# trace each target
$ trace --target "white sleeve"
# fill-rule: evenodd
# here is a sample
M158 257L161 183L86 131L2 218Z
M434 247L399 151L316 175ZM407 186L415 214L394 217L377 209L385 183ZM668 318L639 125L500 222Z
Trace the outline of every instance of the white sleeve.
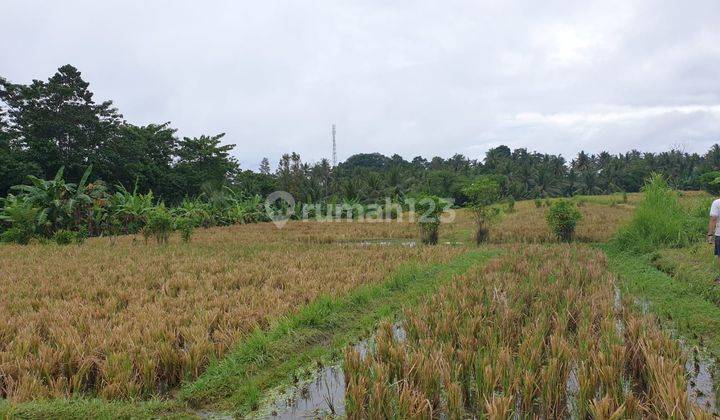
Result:
M714 200L712 204L710 210L710 216L713 217L720 217L720 200Z

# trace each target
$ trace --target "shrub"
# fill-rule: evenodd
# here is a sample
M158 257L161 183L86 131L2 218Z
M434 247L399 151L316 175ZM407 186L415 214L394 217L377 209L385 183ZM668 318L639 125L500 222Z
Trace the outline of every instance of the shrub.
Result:
M559 200L552 204L547 215L547 221L551 229L560 241L571 241L577 224L581 219L582 215L576 205L570 201L566 200Z
M445 207L447 203L439 197L432 195L426 195L419 198L415 205L417 220L420 230L420 239L423 244L437 245L439 233L440 217L444 211Z
M623 249L643 253L651 252L662 247L679 247L689 244L693 237L698 236L702 233L703 225L702 219L692 216L683 209L676 194L670 187L663 176L658 174L652 174L643 188L644 197L637 207L634 217L628 225L620 229L613 243ZM707 208L695 211L706 214Z
M3 242L12 242L20 244L28 244L35 235L38 229L38 224L42 223L44 217L38 208L34 207L30 201L10 195L3 201L5 206L0 209L0 222L8 223L9 227L0 237Z
M629 203L628 202L628 196L627 192L623 192L622 195L622 202L625 204Z
M33 237L34 236L32 232L17 227L13 227L3 232L0 236L0 241L8 243L15 243L24 245L28 244Z
M486 240L489 234L489 225L496 219L500 212L499 208L492 206L497 203L500 197L500 187L494 178L487 177L481 177L466 187L463 192L467 196L476 221L476 231L475 240L478 245ZM513 201L513 209L514 207L514 199Z
M181 238L184 242L189 242L194 232L195 224L193 220L187 217L181 217L176 220L176 229L179 230Z
M398 218L401 210L401 208L399 204L390 204L383 207L382 208L382 217L386 219L390 219L394 220Z
M70 231L62 229L56 232L53 236L53 241L59 245L68 245L77 242L78 237L78 233Z
M537 208L541 208L543 204L543 202L540 198L536 198L534 201L535 207Z
M162 204L153 209L150 213L143 233L145 235L154 237L158 243L163 244L167 243L172 232L174 225L172 216Z
M513 213L515 210L515 204L516 204L515 200L511 195L507 200L507 212L509 213Z
M89 235L88 228L85 226L81 226L76 234L76 238L75 239L76 243L81 244L87 239Z

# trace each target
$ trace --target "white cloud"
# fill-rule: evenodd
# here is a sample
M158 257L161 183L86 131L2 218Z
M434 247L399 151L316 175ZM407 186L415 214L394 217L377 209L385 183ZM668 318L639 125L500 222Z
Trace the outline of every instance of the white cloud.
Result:
M571 155L583 148L655 150L663 145L684 142L691 151L699 151L719 138L720 68L720 2L713 0L674 1L648 0L569 2L563 0L535 1L379 1L353 2L332 0L244 2L141 1L137 0L50 2L32 0L5 4L0 19L0 35L5 39L0 74L18 83L48 77L59 66L69 62L80 69L99 99L112 98L129 121L140 123L172 121L182 135L227 132L226 141L239 144L235 152L245 167L256 167L263 155L275 162L283 152L297 151L310 161L330 156L329 125L338 123L339 158L360 152L398 153L408 158L419 154L449 156L460 151L481 159L487 146L500 144Z
M549 114L533 113L531 112L521 113L512 118L512 121L520 124L551 124L563 126L568 126L582 124L589 125L613 123L632 120L639 121L674 113L683 114L705 113L710 114L715 117L720 117L720 105L686 105L682 106L627 107L620 107L616 109L596 112L561 113Z

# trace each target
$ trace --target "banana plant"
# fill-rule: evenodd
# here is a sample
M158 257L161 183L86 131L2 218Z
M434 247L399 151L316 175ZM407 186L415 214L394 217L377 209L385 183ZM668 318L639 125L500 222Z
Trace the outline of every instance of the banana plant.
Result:
M228 214L229 218L232 223L253 223L262 220L262 216L263 214L261 206L262 198L257 195L247 198L238 198L228 210Z
M145 194L141 194L137 192L137 184L131 194L123 185L117 185L115 194L111 197L110 213L124 233L137 233L145 224L147 215L154 207L153 201L154 197L152 191Z
M173 215L179 218L190 220L193 227L209 227L213 225L214 221L211 214L211 205L198 198L194 199L189 199L187 196L181 203L180 205L172 210Z
M92 168L87 169L81 180L80 189L78 184L66 183L63 177L65 167L61 167L52 180L44 180L31 175L27 177L33 184L12 186L12 189L19 192L22 197L40 210L44 221L40 228L48 236L60 229L73 227L76 223L76 216L80 213L75 210L80 206L90 204L91 200L84 192L86 182Z

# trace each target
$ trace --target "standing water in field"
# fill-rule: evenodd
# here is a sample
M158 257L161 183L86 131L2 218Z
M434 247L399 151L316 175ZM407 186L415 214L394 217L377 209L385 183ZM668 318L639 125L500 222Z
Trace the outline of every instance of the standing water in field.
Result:
M341 366L336 364L331 366L321 366L309 374L310 378L272 396L255 416L263 418L284 419L309 418L324 418L343 417L345 413L345 375ZM696 348L689 352L685 368L687 375L687 394L690 400L708 412L717 415L714 381L714 365ZM565 382L565 390L567 397L564 404L569 415L574 418L578 412L578 394L580 386L577 365L574 363ZM374 350L374 339L370 338L355 344L354 349L363 357ZM623 310L620 290L615 288L613 307L618 317ZM405 329L397 322L392 329L394 339L400 342L405 341ZM618 319L615 326L620 334L624 335L624 324ZM516 417L521 410L519 405L516 409ZM631 385L627 382L623 381L624 388ZM688 351L681 339L680 345Z
M291 387L270 400L265 407L260 410L256 417L278 419L321 418L343 416L345 412L345 376L341 366L337 365L321 367L311 374L311 378ZM354 344L354 349L364 356L368 351L372 351L372 337ZM395 340L404 341L405 337L405 331L401 325L397 323L392 326Z
M690 400L702 408L718 416L715 388L714 373L715 367L711 361L702 355L697 347L693 347L692 356L689 356L684 367L688 375L687 392Z

